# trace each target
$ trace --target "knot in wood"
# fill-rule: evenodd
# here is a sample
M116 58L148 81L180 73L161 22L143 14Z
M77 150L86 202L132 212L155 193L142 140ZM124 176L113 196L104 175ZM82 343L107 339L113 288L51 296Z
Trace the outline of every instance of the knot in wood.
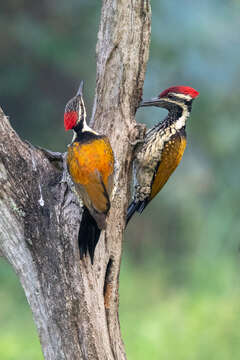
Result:
M129 143L133 146L137 145L138 143L142 143L144 140L146 132L146 125L144 124L136 124L130 129L128 137Z

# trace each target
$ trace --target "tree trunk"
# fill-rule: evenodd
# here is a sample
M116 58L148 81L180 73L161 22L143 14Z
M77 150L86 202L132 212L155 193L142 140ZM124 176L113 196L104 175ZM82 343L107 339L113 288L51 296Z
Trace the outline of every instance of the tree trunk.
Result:
M126 356L121 338L118 315L118 292L123 230L125 226L125 211L127 206L131 176L131 168L132 142L139 138L141 130L135 123L134 115L141 96L146 64L148 56L150 32L150 6L148 0L104 0L103 3L97 49L97 81L95 101L91 124L100 132L109 136L115 155L116 162L115 183L106 230L102 232L95 254L93 267L88 256L80 261L77 240L82 211L74 194L65 163L65 154L55 153L37 148L21 140L12 128L1 109L0 114L0 253L7 258L18 275L33 313L37 327L45 359L70 359L125 359Z

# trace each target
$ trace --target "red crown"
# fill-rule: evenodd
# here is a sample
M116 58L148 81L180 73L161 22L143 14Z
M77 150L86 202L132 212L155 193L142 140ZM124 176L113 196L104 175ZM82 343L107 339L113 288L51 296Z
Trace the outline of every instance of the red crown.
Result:
M200 93L193 88L186 86L173 86L163 91L158 97L160 98L165 96L169 94L167 93L177 93L186 95L190 95L193 99L197 97L199 94Z

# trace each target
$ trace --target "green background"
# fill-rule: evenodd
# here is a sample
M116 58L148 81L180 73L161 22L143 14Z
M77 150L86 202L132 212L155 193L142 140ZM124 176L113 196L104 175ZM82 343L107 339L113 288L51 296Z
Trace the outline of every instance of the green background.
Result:
M197 89L201 94L193 105L192 115L187 124L188 146L180 165L159 195L154 199L141 216L136 215L129 225L124 238L124 247L120 281L120 318L123 337L129 359L236 360L240 358L239 234L240 230L239 213L240 194L239 189L240 168L239 159L240 147L239 102L240 55L239 26L240 1L204 0L200 2L188 0L152 0L152 39L143 97L147 99L156 95L171 85L188 85ZM95 50L101 3L96 0L58 0L35 2L28 0L10 0L1 4L0 21L0 103L21 137L35 144L58 151L64 151L71 138L71 134L65 133L63 126L63 113L65 105L77 89L81 78L85 81L85 97L88 113L90 117L94 93L95 79ZM0 360L34 360L43 359L34 324L22 290L14 273L4 260L0 258ZM166 115L164 109L138 109L137 120L151 127Z

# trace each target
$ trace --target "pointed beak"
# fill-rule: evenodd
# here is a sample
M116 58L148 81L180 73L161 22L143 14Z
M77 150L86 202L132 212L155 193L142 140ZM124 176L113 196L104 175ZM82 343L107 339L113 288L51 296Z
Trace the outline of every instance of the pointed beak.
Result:
M158 98L152 98L152 99L145 101L140 102L139 107L154 106L162 107L166 102L162 99Z
M79 89L78 90L76 96L83 96L83 86L84 84L83 79L80 83Z

